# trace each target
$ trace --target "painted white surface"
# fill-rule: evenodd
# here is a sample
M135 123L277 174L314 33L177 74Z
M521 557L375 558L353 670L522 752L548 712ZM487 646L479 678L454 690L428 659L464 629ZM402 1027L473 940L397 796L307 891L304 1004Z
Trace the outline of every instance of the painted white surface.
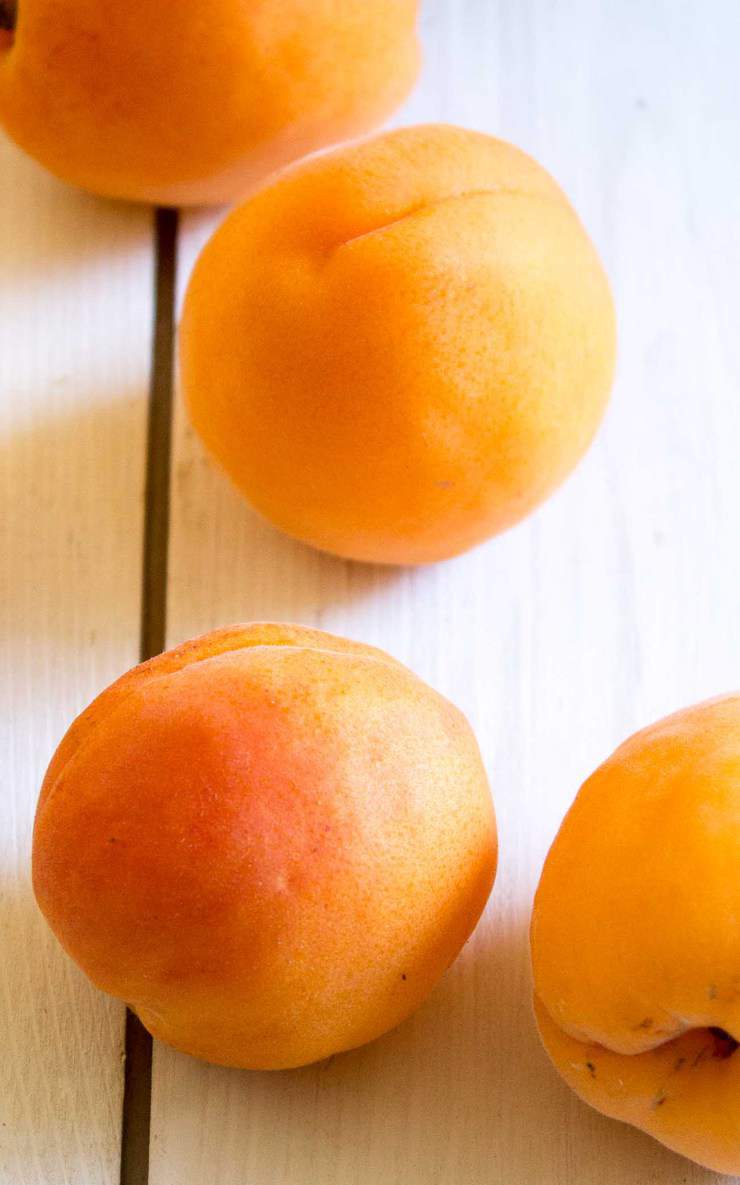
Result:
M428 0L424 6L425 74L399 122L444 120L471 125L515 141L538 157L564 185L602 252L614 283L622 331L619 374L613 405L596 446L566 487L526 525L457 561L422 571L390 572L334 561L280 537L255 518L205 457L178 409L175 448L169 621L171 642L230 621L272 618L311 623L386 647L465 709L477 730L489 769L500 822L501 871L484 923L429 1004L403 1028L367 1049L294 1074L260 1075L208 1067L158 1046L155 1051L151 1178L153 1185L561 1185L697 1185L712 1178L641 1135L591 1113L560 1084L539 1048L530 1014L526 929L531 899L545 851L581 780L631 731L666 712L738 684L740 661L740 334L738 196L740 189L740 84L737 66L740 8L729 0L711 5L639 0ZM197 215L185 221L182 280L216 217Z
M35 800L48 758L72 718L100 688L136 660L138 647L144 438L151 309L151 212L98 201L57 184L0 138L0 1182L4 1185L111 1185L118 1180L122 1070L123 1008L95 991L61 951L35 908L30 887L30 842Z
M739 5L728 0L424 0L425 74L398 122L444 119L492 131L533 152L561 181L605 257L621 316L620 368L613 404L596 446L564 489L528 523L459 560L427 570L391 572L331 560L284 539L256 519L204 456L178 406L174 454L170 591L170 643L231 620L300 620L382 645L459 703L476 727L491 778L500 824L501 870L486 917L472 942L426 1007L400 1030L362 1051L296 1073L263 1076L209 1067L155 1046L151 1185L702 1185L714 1179L632 1131L592 1114L560 1083L540 1050L530 1017L526 930L531 898L545 851L582 778L627 734L660 714L740 683L740 218ZM122 1009L94 992L59 951L35 913L28 883L30 831L38 784L51 751L75 712L137 657L145 403L151 318L150 213L81 196L51 181L2 141L0 148L0 1044L0 1185L112 1185L118 1174ZM181 278L217 217L193 214L185 220Z

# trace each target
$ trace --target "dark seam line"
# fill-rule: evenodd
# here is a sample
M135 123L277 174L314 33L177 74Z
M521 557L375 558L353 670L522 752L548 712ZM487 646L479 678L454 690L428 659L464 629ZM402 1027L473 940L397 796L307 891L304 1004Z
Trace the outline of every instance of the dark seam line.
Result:
M157 209L156 214L155 314L150 387L147 447L140 659L144 661L162 652L166 644L167 577L167 558L169 529L171 449L174 367L176 260L178 212L170 209Z
M143 662L161 652L166 644L167 588L173 393L178 211L160 208L155 213L155 301L148 411L141 609L140 658ZM152 1071L152 1039L134 1013L127 1009L125 1028L125 1052L120 1171L120 1185L148 1185Z

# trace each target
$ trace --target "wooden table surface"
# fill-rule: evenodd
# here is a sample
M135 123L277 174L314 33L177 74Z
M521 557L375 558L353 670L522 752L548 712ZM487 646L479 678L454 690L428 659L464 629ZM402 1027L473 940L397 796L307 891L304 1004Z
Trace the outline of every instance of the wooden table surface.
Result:
M565 186L606 260L620 312L620 364L613 404L596 445L565 488L526 524L459 560L423 570L389 571L333 560L285 539L256 519L203 454L175 394L170 475L167 465L170 247L173 219L66 189L0 139L0 1004L0 1182L4 1185L114 1185L120 1174L124 1008L93 990L54 943L34 907L29 882L30 837L36 794L48 757L73 715L145 650L233 621L274 619L309 623L386 647L461 706L475 725L489 770L500 822L501 870L487 913L473 940L428 1004L397 1032L363 1050L299 1072L261 1075L209 1067L155 1044L152 1062L150 1185L694 1185L714 1179L636 1132L593 1114L562 1086L539 1048L530 1013L526 930L531 899L546 849L581 780L627 733L669 711L739 684L740 651L740 4L731 0L426 0L422 22L426 62L422 82L396 122L447 120L494 132L532 151ZM184 215L177 244L178 293L219 212ZM147 426L151 412L155 447L147 481ZM154 336L157 237L160 319ZM127 1185L143 1185L142 1169L129 1166Z

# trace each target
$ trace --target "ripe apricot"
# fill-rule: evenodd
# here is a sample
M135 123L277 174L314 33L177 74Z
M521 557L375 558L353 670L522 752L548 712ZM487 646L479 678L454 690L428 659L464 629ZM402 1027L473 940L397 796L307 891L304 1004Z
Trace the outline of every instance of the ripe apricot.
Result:
M59 177L100 194L173 205L227 202L244 195L269 172L305 154L375 127L406 95L419 69L415 24L419 0L214 0L208 4L195 0L133 0L112 4L89 0L0 0L0 122L19 145ZM1 25L15 25L14 35L2 34Z
M672 1149L716 1171L740 1175L740 851L740 694L733 694L677 713L628 739L582 787L548 855L536 897L531 932L536 1014L543 1042L559 1073L582 1098L604 1113L641 1128Z
M98 987L129 1002L151 1033L179 1049L221 1064L270 1069L301 1065L372 1040L413 1013L460 950L479 918L496 875L496 832L490 793L473 733L462 714L400 664L378 650L305 628L262 624L218 630L137 667L102 693L73 724L52 760L41 791L34 832L33 879L38 903L63 946Z
M444 125L397 130L292 168L232 213L205 248L190 283L181 328L181 370L191 417L205 443L257 510L289 534L331 552L354 559L397 564L433 561L459 553L523 518L563 480L589 444L603 413L612 379L615 344L613 308L607 279L582 226L558 186L541 167L515 147L484 135Z

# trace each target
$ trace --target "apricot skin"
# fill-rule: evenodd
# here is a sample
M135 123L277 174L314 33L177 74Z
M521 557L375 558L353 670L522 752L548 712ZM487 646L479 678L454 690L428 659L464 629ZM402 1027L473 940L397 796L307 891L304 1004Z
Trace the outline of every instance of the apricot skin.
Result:
M302 164L284 173L229 216L202 253L190 283L181 328L181 372L191 418L207 447L256 509L291 536L351 559L393 564L430 562L456 555L521 520L559 485L588 447L604 412L612 380L615 350L614 314L608 281L581 224L556 183L539 165L513 146L478 133L435 125L395 131Z
M419 53L415 28L418 0L212 0L208 5L190 0L132 0L110 5L95 0L19 0L17 29L11 44L0 42L0 124L22 148L60 178L102 195L170 205L226 203L245 195L271 171L310 152L367 131L381 122L403 100L417 74Z
M677 713L631 737L582 787L549 853L535 900L531 934L536 1014L543 1042L559 1073L582 1098L607 1115L632 1123L674 1150L717 1172L740 1175L740 932L740 694L732 694Z
M64 948L98 987L129 1002L153 1034L181 1050L221 1064L269 1069L298 1066L365 1043L398 1024L420 1005L471 934L491 890L496 868L496 830L490 794L474 736L460 712L383 652L301 627L254 625L216 631L134 669L100 695L71 727L50 764L40 797L34 833L33 878L38 903Z

